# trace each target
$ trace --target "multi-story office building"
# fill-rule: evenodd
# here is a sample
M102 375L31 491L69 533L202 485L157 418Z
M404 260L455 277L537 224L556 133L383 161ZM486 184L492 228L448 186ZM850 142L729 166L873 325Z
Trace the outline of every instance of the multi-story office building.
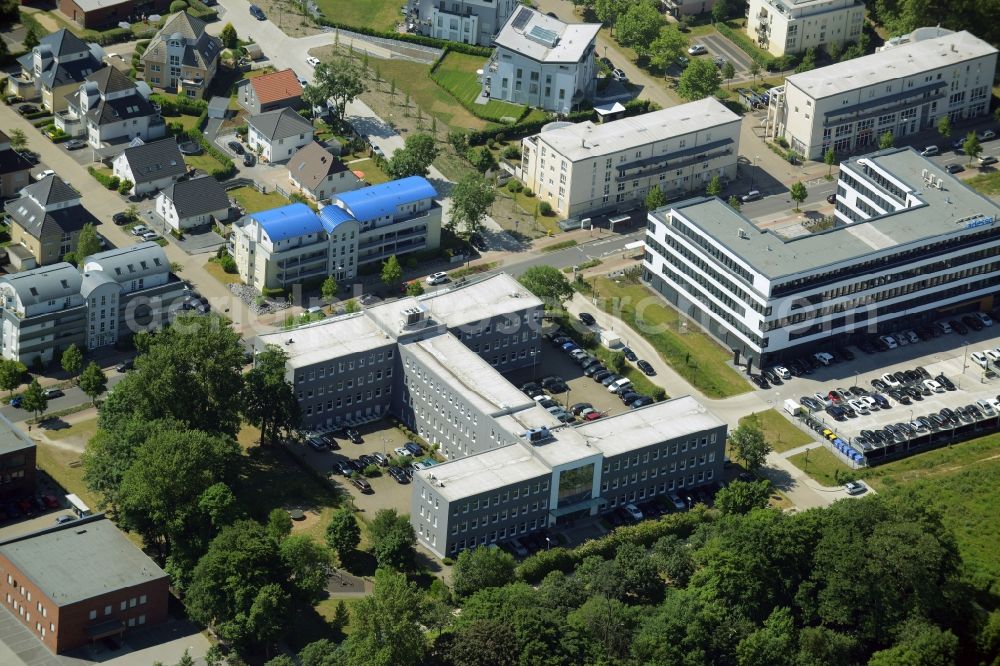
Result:
M864 24L865 4L859 0L748 0L746 32L762 48L777 56L803 52L807 49L836 43L842 46L847 42L858 41Z
M0 278L0 352L4 358L18 360L30 366L37 359L44 363L52 362L71 344L88 349L111 345L133 332L157 328L167 322L187 293L184 283L170 272L170 264L162 248L153 241L99 253L85 258L83 274L72 265L64 262Z
M502 442L490 450L441 464L413 474L411 521L420 542L440 557L453 556L459 551L510 539L568 520L593 515L623 505L673 494L683 496L687 489L721 478L727 425L690 397L682 397L578 426L564 426L537 405L491 420Z
M0 541L0 605L23 625L53 653L62 653L112 637L121 638L131 630L166 621L169 598L169 577L155 562L137 547L101 513Z
M14 425L7 417L0 414L0 500L9 501L35 495L36 489L36 444L25 432Z
M423 0L411 0L407 13L411 20L413 29L421 34L437 38L470 44L489 45L498 31L521 3L516 0Z
M440 556L453 555L460 549L501 541L572 518L712 482L720 477L726 426L691 398L677 399L575 427L565 425L516 388L501 373L537 363L541 353L539 332L544 305L506 273L417 298L405 298L286 332L260 336L257 346L278 345L289 355L285 374L296 390L306 428L352 425L392 414L416 432L449 461L414 477L411 520L421 542Z
M405 298L369 307L361 312L330 319L290 331L259 336L259 344L280 346L290 356L287 365L288 380L295 386L305 427L322 427L369 421L392 412L432 444L440 444L446 457L460 451L450 415L440 418L437 408L422 411L408 394L406 377L419 365L423 377L436 377L435 386L449 383L456 388L451 404L457 412L456 400L465 406L464 415L494 399L495 410L482 407L483 413L501 411L503 403L519 400L519 406L532 403L497 374L534 363L540 351L539 327L543 308L541 302L506 274L416 298ZM478 401L472 397L485 386L497 386L504 385Z
M353 279L359 265L384 261L394 255L398 257L413 252L436 249L440 245L441 208L434 200L436 193L432 185L423 177L415 176L338 194L332 203L316 213L306 205L298 203L249 215L236 223L233 253L242 281L258 289L286 287L303 281L333 275L338 282Z
M670 201L693 191L702 192L715 175L725 182L736 178L741 118L714 98L706 99L638 116L597 124L588 121L574 124L553 123L554 127L522 140L522 160L518 175L543 201L547 201L559 215L579 217L611 210L626 210L641 205L652 186L659 187Z
M824 232L789 238L761 229L718 199L698 198L649 213L643 277L673 305L693 318L727 346L767 363L807 351L850 342L855 336L907 328L957 312L989 308L1000 283L1000 207L911 149L892 149L842 162L837 194L837 226Z
M596 87L595 42L601 24L568 24L524 6L515 11L494 39L495 51L484 67L482 81L486 94L492 98L539 108L559 113L568 113L592 98Z
M997 60L997 49L966 31L907 42L871 55L789 76L782 86L771 89L767 120L767 134L788 140L793 150L809 159L818 160L831 148L839 154L847 154L878 145L879 137L889 131L898 139L936 126L941 117L948 116L953 123L988 113Z

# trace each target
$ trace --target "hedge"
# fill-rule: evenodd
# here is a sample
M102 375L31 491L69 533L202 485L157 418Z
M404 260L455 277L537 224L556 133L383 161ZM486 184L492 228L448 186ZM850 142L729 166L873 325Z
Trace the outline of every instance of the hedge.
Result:
M597 539L588 540L574 549L556 548L540 551L522 561L516 571L517 579L532 584L538 584L549 573L558 570L568 574L587 557L596 556L611 560L621 545L634 544L648 548L662 537L672 535L686 540L702 524L714 520L717 515L715 511L700 505L689 511L666 515L657 520L644 521L633 525L620 527Z
M218 12L217 10L206 5L198 0L188 0L188 7L187 12L193 16L207 22L213 22L218 20Z
M492 127L467 133L467 138L470 146L481 145L492 139L499 141L522 137L539 132L543 126L553 121L552 117L537 120L523 121L510 125ZM631 116L640 115L658 108L648 100L635 99L625 104L626 109L625 116ZM563 118L569 122L597 121L597 112L591 109L573 112Z
M469 55L481 56L487 58L493 53L491 48L454 42L446 40L418 35L375 30L371 28L355 26L329 20L325 17L319 17L315 20L321 25L364 35L411 43L438 48L452 47L452 50Z
M230 178L236 172L236 168L231 158L206 139L200 130L196 129L192 129L187 132L188 137L199 144L203 150L217 160L222 164L222 168L210 171L209 175L220 181Z
M185 115L198 116L207 110L207 102L203 99L195 99L182 96L168 96L158 93L152 93L149 100L160 105L162 115L167 116Z

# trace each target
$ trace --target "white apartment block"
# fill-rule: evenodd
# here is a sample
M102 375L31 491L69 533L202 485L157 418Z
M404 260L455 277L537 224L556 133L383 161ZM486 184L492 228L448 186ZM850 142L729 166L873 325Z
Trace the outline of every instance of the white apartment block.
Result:
M988 112L997 59L997 49L966 31L931 38L907 42L871 55L790 76L785 81L784 85L771 90L767 122L767 133L773 137L784 137L795 151L809 159L818 160L831 147L839 154L849 154L878 145L879 136L890 131L896 139L935 127L940 117L947 116L954 122L983 115Z
M713 97L654 112L601 124L587 122L572 124L554 123L541 133L522 139L522 160L518 176L543 201L547 201L560 216L577 217L613 210L628 210L641 205L652 187L659 186L669 201L693 192L702 192L714 175L725 181L735 179L741 122L739 117Z
M748 0L746 33L762 48L777 56L800 53L809 48L836 43L854 42L860 38L864 22L865 4L859 0Z
M824 232L788 238L760 228L718 199L700 198L649 213L643 278L677 308L688 313L723 344L766 363L851 342L866 334L898 331L966 311L991 308L1000 286L1000 207L910 148L892 149L852 159L841 164L836 207L837 226Z
M408 14L416 17L412 27L421 34L441 39L485 46L491 44L493 38L511 15L522 4L517 0L422 0L413 0L408 9Z
M433 200L437 192L425 178L415 176L343 193L317 213L304 204L297 203L248 215L235 224L232 251L242 282L259 290L286 287L306 280L319 279L331 274L339 282L354 279L359 265L384 261L393 255L400 257L408 253L435 249L440 245L441 207Z
M593 97L596 87L595 44L600 24L568 24L527 7L520 7L509 19L494 40L496 49L484 68L482 79L485 90L491 98L539 108L559 113L567 113Z

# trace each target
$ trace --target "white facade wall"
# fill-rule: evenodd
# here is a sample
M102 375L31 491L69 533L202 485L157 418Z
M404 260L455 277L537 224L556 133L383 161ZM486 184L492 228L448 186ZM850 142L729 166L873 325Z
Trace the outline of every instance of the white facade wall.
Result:
M487 74L491 98L539 108L559 113L570 113L573 109L573 101L577 91L581 91L583 99L592 99L596 88L594 46L593 41L585 50L579 61L574 63L538 62L511 50L498 46L494 55L496 70Z
M847 42L857 41L860 37L864 23L865 4L857 0L816 0L793 3L782 0L749 0L746 31L748 36L775 56L800 53L810 48L836 43L843 45Z

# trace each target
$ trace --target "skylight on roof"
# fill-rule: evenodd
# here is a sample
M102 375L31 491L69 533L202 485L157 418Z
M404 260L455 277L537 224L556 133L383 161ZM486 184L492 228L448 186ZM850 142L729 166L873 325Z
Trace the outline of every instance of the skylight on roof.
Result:
M536 25L531 28L527 35L530 39L550 48L553 48L559 42L559 35L554 31Z

